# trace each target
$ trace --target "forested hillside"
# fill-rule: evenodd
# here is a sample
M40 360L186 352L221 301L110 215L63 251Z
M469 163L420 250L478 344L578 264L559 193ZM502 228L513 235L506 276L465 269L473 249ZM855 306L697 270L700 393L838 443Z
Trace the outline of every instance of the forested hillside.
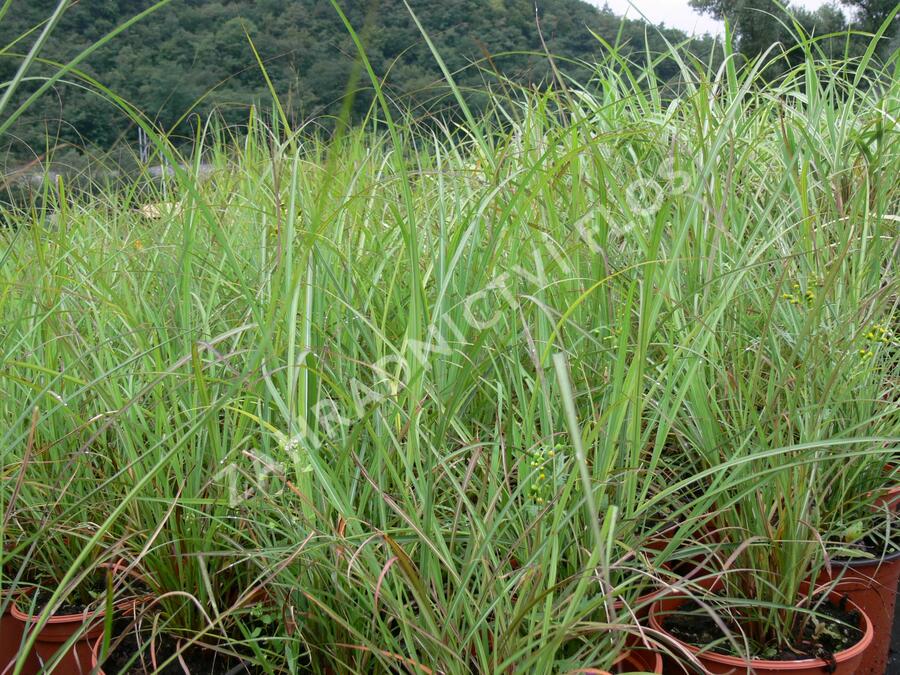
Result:
M215 108L230 122L245 120L248 105L270 98L248 40L248 35L259 53L279 95L295 120L330 124L329 117L339 112L357 61L356 48L329 0L174 0L89 57L85 71L142 110L166 130L187 129L182 120L190 110L205 115ZM546 83L552 75L547 59L540 55L544 48L558 57L559 70L584 82L590 75L589 68L579 64L595 62L604 49L599 38L626 44L635 61L646 62L645 33L652 53L666 50L665 38L675 44L686 37L676 30L660 33L639 21L627 21L579 0L538 0L536 17L534 0L410 0L410 5L460 83L469 89L473 104L478 107L480 96L473 90L498 81L497 72L522 85ZM423 116L452 106L438 68L403 0L346 0L340 4L364 40L368 56L395 104ZM133 127L109 103L87 89L70 84L58 86L18 124L15 155L29 148L39 154L47 147L47 131L54 144L108 148L124 135L129 138ZM44 52L46 58L62 61L70 58L129 17L153 5L147 0L80 0L69 9ZM0 60L0 80L7 80L39 31L33 30L51 13L56 0L15 0L0 24L0 44L8 45L21 35L33 32L5 49ZM352 113L359 120L373 100L367 77L357 81ZM708 58L711 40L697 40L691 50ZM665 79L676 74L670 62L658 73Z

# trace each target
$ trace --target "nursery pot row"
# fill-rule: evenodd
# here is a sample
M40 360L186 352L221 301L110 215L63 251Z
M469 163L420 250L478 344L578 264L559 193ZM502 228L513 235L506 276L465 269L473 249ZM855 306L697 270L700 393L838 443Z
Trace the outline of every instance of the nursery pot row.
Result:
M820 585L837 581L836 591L857 605L869 618L873 625L874 639L858 671L859 675L883 675L886 670L891 644L896 605L896 596L900 579L900 550L879 558L867 560L832 560L831 570L822 571L817 581ZM895 513L900 507L900 486L886 488L876 499L876 508L886 508ZM890 464L886 469L894 468Z
M870 560L836 561L832 563L831 572L823 571L818 580L820 584L837 581L835 589L838 594L846 597L863 611L869 618L873 626L874 638L863 664L857 672L861 675L883 675L886 670L891 643L896 604L896 596L900 574L900 552L896 552L878 559Z
M863 636L855 645L834 655L834 662L830 663L822 659L810 659L791 661L748 660L704 650L682 642L663 627L663 616L674 613L691 598L686 595L659 593L649 609L648 621L651 627L662 634L683 653L694 656L707 672L715 675L727 673L738 675L742 673L761 675L785 672L797 674L885 675L891 645L900 570L900 550L876 559L866 560L833 560L830 571L823 571L815 580L817 586L835 585L828 599L838 603L845 598L847 603L860 614ZM896 513L900 508L900 485L883 490L876 500L876 506ZM666 672L688 673L687 669L667 660ZM702 586L709 589L713 584L714 574L701 574ZM668 543L663 537L650 548L660 549ZM687 576L710 571L699 568Z

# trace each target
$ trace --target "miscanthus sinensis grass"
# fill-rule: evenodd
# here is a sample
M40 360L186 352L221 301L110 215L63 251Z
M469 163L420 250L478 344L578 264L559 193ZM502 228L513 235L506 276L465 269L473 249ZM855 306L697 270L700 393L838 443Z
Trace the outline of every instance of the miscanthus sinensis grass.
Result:
M327 141L254 116L243 130L202 129L188 158L161 144L176 169L163 194L154 181L78 196L58 182L4 232L0 267L0 440L4 583L70 544L73 521L84 550L99 549L132 562L160 595L165 626L247 653L270 669L380 673L390 667L432 672L556 672L612 665L635 626L635 612L654 583L678 581L661 563L704 544L694 531L709 520L745 539L765 529L764 517L739 510L751 481L785 521L825 536L840 517L816 508L819 484L852 500L872 487L856 481L897 447L897 259L900 88L890 68L852 82L853 65L816 60L811 42L807 62L773 84L761 80L758 63L712 71L669 53L682 69L678 83L660 83L651 71L634 72L615 55L596 66L596 79L551 92L496 99L489 115L451 128L400 117ZM747 565L777 605L791 604L802 572L818 564L816 546L807 546L773 584L769 575L780 561L748 549ZM149 212L147 202L177 205Z

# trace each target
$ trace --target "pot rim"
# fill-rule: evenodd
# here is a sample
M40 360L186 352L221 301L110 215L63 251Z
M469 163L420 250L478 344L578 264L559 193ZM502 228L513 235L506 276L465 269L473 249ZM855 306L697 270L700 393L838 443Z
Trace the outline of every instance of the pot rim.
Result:
M98 675L105 675L105 672L100 668L99 657L99 651L103 641L103 637L102 635L93 641L91 648L91 664L92 672Z
M900 547L893 552L876 558L866 559L842 558L833 558L831 561L831 567L843 567L854 568L875 567L900 560Z
M70 623L81 623L105 617L106 607L104 603L93 610L85 609L82 613L60 614L52 614L47 620L45 625L54 625ZM18 608L17 599L34 591L38 587L32 586L20 590L9 604L9 613L15 618L20 621L33 624L39 621L41 614L29 614L22 611ZM117 610L129 610L144 598L135 597L113 602L113 608Z
M872 491L870 494L874 495L876 499L876 508L881 505L886 505L892 510L897 510L900 496L900 485L894 485L892 486L886 485ZM892 471L896 468L896 464L889 463L884 466L885 473Z
M761 659L747 659L706 651L684 642L666 630L656 616L661 603L665 601L681 600L682 602L692 599L689 595L678 594L662 598L651 606L649 616L651 626L694 656L727 666L745 668L766 668L774 670L791 671L807 670L813 668L826 668L830 664L823 659L807 659L788 661L777 661ZM861 615L865 629L863 636L859 641L850 647L835 654L834 659L838 663L850 660L858 656L866 650L874 639L874 630L872 622L866 614L857 604L847 600L848 604ZM838 592L831 592L828 597L830 601L842 595Z

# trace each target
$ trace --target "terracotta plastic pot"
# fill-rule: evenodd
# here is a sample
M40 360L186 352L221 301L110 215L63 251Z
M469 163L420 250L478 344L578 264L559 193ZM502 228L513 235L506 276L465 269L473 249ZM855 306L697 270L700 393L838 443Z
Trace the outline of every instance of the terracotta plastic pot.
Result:
M900 551L877 560L833 561L831 574L824 570L817 582L821 584L837 581L834 592L846 597L866 614L872 623L874 631L874 639L857 672L861 675L884 675L890 650L898 584L900 580Z
M48 663L71 637L77 634L82 635L69 648L61 658L53 672L59 675L89 673L91 666L91 642L102 634L104 625L102 612L97 614L85 614L55 615L50 617L40 631L34 643L34 652L40 663ZM20 629L26 631L39 620L39 616L27 614L19 610L15 603L11 605L11 614L20 624Z
M711 553L699 552L689 557L669 560L662 563L662 567L669 572L698 586L708 588L715 584L719 576L711 571L720 564L712 558ZM721 542L721 534L704 525L690 541L695 544L702 544L712 549L716 548ZM680 525L674 525L659 533L645 543L646 548L661 552L667 547L672 536ZM649 610L648 608L638 617L643 618Z
M74 634L81 636L72 643L53 671L54 675L77 675L91 672L91 650L93 641L103 633L105 612L101 610L92 612L51 616L41 629L35 640L33 652L30 657L40 664L48 663ZM37 615L27 614L19 609L16 603L12 602L10 606L10 615L18 625L18 630L25 633L41 618ZM114 606L118 612L131 612L139 601L135 598L117 602ZM19 597L30 594L35 588L28 588L20 593Z
M662 596L665 590L653 590L636 598L631 606L631 610L637 619L644 619L648 614L651 606L655 600ZM625 608L626 604L623 600L618 600L613 603L614 610L619 611Z
M681 641L666 631L662 624L662 617L675 611L690 598L686 596L670 596L657 601L651 608L649 618L652 627L667 636L670 641L684 652L689 653L696 657L708 673L715 675L739 675L743 674L762 675L770 675L776 673L789 673L793 675L855 675L860 672L859 667L874 638L874 630L871 622L864 612L851 602L849 604L860 612L864 626L864 634L861 640L851 647L834 655L837 667L822 659L808 659L792 661L771 661L759 659L746 660L742 658L709 652L702 652L698 648ZM832 594L831 599L840 600L838 594ZM680 672L687 672L682 668Z
M890 511L897 512L900 507L900 485L892 488L887 489L876 498L875 505L878 506L886 506Z
M99 657L103 641L103 636L101 635L93 644L91 650L91 666L93 675L105 675L105 672L100 667Z
M22 623L12 616L10 612L14 599L5 597L0 599L0 606L8 602L6 609L0 617L0 674L11 673L23 641L24 633ZM39 664L36 656L32 653L27 658L22 671L22 675L36 675L39 670Z
M633 650L625 655L624 659L620 662L614 670L617 673L644 672L662 674L663 663L661 655L655 652L640 650Z
M672 538L684 525L683 523L673 523L651 536L647 538L643 545L647 549L654 551L660 552L666 549L669 545ZM719 543L721 538L717 532L707 523L699 527L687 541L691 543L697 543L709 546L713 546ZM702 559L706 557L701 554L695 557Z
M613 673L650 673L663 674L663 660L658 653L640 650L634 650L625 654L617 661L612 672L592 668L588 668L570 671L568 675L613 675Z
M876 497L874 504L876 508L886 507L893 512L897 512L900 507L900 485L882 489ZM895 465L889 464L884 467L886 473L892 473L895 469Z
M22 627L7 611L0 615L0 673L2 673L12 661L16 658L21 640L22 636Z

